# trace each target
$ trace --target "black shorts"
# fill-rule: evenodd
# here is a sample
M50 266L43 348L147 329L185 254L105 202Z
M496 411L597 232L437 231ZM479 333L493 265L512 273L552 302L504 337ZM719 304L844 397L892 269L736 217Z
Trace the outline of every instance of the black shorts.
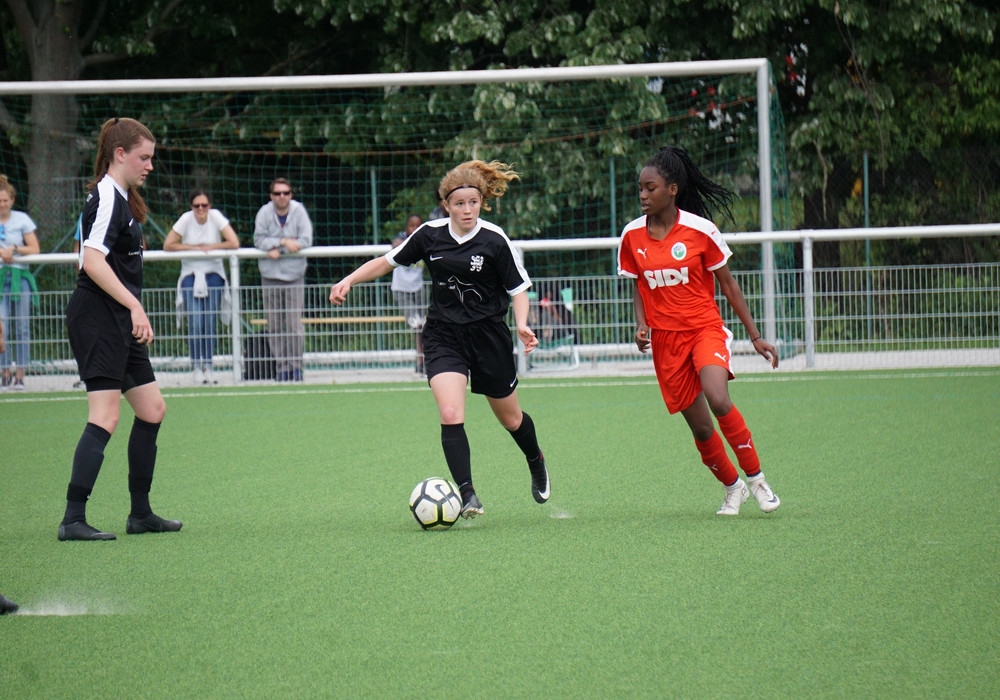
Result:
M469 324L456 325L428 318L423 331L423 346L425 366L428 380L441 373L457 372L471 377L471 392L493 398L502 399L514 392L518 382L513 341L510 330L503 319L489 319Z
M88 289L79 287L74 290L66 310L66 320L70 344L77 363L79 373L88 391L109 390L119 390L123 393L132 388L153 382L155 378L149 358L147 347L137 342L133 336L130 312L112 299Z

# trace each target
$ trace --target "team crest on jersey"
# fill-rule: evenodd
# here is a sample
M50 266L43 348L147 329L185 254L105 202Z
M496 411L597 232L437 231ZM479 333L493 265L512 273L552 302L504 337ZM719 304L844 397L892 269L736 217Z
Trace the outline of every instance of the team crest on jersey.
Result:
M671 250L671 254L673 258L679 261L685 259L687 253L686 246L681 242L677 242L672 246Z
M470 262L470 270L474 272L480 272L482 269L484 261L484 257L481 255L472 255Z

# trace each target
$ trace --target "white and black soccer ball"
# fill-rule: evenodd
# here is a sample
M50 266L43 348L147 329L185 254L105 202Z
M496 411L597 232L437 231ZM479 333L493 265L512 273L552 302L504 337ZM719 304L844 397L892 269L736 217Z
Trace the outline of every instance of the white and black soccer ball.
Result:
M458 519L461 515L462 503L458 489L448 480L433 476L418 483L412 492L409 501L410 510L418 523L426 530L437 530L450 528Z

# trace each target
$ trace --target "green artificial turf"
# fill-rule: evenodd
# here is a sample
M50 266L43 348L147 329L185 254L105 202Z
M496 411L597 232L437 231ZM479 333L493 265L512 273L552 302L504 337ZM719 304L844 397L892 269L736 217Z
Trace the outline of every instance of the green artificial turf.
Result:
M424 384L169 391L151 503L158 514L185 521L180 534L128 536L125 450L132 416L126 405L88 508L88 521L120 535L115 542L57 542L72 454L87 416L83 395L0 396L0 591L22 605L19 614L0 618L0 696L5 698L532 697L786 697L994 698L1000 695L1000 517L998 513L1000 369L979 370L747 376L730 385L782 507L765 516L751 499L736 518L717 517L723 489L701 464L683 418L667 415L653 378L572 380L528 379L519 388L522 405L534 418L550 470L553 496L545 506L533 503L524 459L479 396L470 396L467 425L483 516L443 532L421 531L406 508L410 490L421 478L446 475L433 399Z

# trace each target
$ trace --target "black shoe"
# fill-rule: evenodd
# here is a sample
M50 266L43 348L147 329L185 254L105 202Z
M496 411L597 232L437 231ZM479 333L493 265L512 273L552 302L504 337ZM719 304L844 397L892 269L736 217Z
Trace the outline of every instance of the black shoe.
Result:
M166 520L153 513L149 515L143 518L137 518L129 515L127 519L126 530L126 534L137 534L179 531L182 527L182 522L178 520Z
M531 489L532 495L535 501L540 504L546 502L550 495L550 485L543 454L540 452L538 458L534 460L528 460L528 464L531 475Z
M17 604L0 594L0 615L8 614L16 612L19 608Z
M84 521L76 521L66 524L60 524L58 531L58 539L61 541L84 541L107 540L116 540L115 534L107 532L103 532L91 526Z
M470 519L482 514L484 513L484 509L476 494L472 493L468 498L464 500L461 513L461 518Z

